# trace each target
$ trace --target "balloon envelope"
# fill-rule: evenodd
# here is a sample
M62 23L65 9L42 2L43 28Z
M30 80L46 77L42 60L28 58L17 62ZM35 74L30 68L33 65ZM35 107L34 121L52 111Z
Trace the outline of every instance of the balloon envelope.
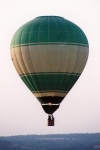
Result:
M30 21L19 28L14 35L11 42L11 55L13 62L14 65L19 75L26 85L39 101L41 103L43 108L46 113L51 114L56 111L59 107L59 105L61 102L71 89L80 76L85 66L88 56L89 47L87 39L84 33L78 26L71 22L61 17L57 16L40 16Z

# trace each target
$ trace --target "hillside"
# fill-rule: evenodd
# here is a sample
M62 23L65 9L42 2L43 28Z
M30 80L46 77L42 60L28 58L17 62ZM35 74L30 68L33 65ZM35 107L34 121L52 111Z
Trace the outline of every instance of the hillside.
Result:
M97 133L93 134L59 134L41 135L22 135L16 136L0 137L0 150L99 150L100 148L100 133Z

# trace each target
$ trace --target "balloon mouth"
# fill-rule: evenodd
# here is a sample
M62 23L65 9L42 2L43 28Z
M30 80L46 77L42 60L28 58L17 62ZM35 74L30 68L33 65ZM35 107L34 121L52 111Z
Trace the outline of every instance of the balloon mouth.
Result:
M43 103L41 104L42 106L46 105L50 106L55 105L53 106L57 105L60 105L60 103L56 104L57 103Z
M65 97L53 96L46 96L42 97L37 97L37 98L41 104L49 104L49 103L53 104L57 104L61 103L64 98Z
M45 112L45 113L50 114L52 114L59 108L60 104L56 104L48 103L46 104L42 104L42 107Z

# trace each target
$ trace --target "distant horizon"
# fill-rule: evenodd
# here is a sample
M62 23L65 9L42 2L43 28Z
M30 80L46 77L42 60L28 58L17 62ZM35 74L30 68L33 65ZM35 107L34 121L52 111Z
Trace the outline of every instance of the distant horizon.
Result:
M70 135L77 134L75 135L80 134L100 134L100 132L96 132L94 133L67 133L61 134L63 133L53 134L29 134L23 135L25 134L21 135L14 135L4 136L0 136L1 137L7 137L20 136L30 136L34 135L35 137L35 135L39 136L52 135L68 135L72 134Z

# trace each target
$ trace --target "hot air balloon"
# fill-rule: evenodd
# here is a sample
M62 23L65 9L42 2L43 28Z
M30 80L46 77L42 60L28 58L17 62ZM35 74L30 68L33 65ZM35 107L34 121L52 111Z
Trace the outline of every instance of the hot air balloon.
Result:
M80 27L70 21L69 21L62 17L56 16L39 16L25 24L20 27L15 33L12 39L10 48L11 56L14 65L19 75L23 81L30 90L38 100L40 102L43 109L48 115L48 126L54 126L54 120L53 113L59 108L60 104L76 82L80 76L86 64L88 56L89 49L89 45L86 36Z

